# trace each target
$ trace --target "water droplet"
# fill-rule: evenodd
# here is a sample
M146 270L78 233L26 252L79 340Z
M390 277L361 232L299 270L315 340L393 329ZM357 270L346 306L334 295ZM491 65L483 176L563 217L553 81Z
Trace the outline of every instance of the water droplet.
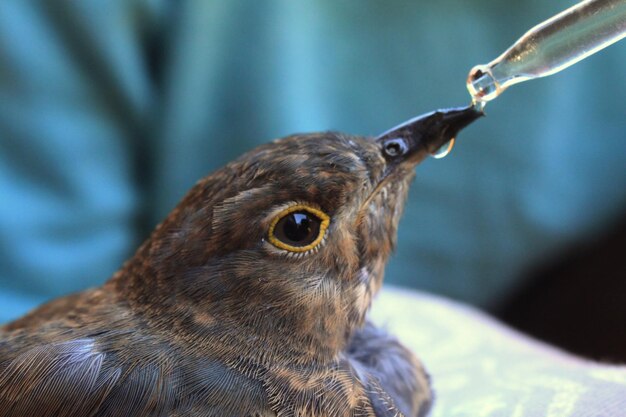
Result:
M481 110L483 109L487 101L490 101L496 98L503 90L496 79L494 77L489 66L483 65L473 67L468 77L466 85L469 92L472 97L472 101L475 105L479 105Z
M439 159L443 158L449 154L453 148L455 143L455 138L452 138L435 152L431 154L435 159Z

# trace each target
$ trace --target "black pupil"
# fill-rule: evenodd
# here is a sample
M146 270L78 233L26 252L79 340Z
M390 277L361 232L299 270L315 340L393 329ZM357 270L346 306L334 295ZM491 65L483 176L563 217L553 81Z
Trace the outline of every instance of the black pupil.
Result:
M278 222L275 231L275 236L280 240L294 246L305 246L313 242L319 236L320 219L310 213L303 211L301 212L294 212L287 215Z
M308 215L309 214L295 212L288 215L283 229L286 237L290 240L294 242L300 242L306 239L311 233L311 220Z

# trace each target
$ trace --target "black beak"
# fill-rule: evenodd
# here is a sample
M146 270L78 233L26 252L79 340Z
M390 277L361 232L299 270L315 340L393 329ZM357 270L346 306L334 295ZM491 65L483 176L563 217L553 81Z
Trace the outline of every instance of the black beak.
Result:
M477 110L475 106L471 105L463 108L455 108L439 110L416 117L382 134L375 140L381 144L383 154L388 161L398 163L405 161L418 162L430 154L434 154L445 144L456 137L459 131L484 115L483 111Z

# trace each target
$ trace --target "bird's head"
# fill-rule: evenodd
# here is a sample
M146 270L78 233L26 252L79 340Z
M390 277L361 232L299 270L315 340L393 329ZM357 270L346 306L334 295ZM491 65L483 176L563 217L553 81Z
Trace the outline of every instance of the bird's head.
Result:
M154 310L175 314L177 321L192 329L223 335L231 329L256 340L278 340L298 354L331 357L343 348L353 329L362 324L372 297L381 286L385 264L395 244L398 225L415 167L424 157L435 151L479 115L474 109L433 112L392 130L375 139L331 133L290 136L259 147L198 182L116 278L135 305L147 305Z

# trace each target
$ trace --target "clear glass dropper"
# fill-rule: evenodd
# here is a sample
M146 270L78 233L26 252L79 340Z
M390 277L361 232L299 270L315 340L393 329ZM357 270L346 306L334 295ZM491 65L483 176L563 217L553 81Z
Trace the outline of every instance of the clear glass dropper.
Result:
M626 37L626 0L584 0L529 30L521 38L499 57L486 65L478 65L470 71L467 81L467 86L474 103L483 107L487 101L491 101L511 85L531 79L542 77L556 73L570 66L604 48Z

